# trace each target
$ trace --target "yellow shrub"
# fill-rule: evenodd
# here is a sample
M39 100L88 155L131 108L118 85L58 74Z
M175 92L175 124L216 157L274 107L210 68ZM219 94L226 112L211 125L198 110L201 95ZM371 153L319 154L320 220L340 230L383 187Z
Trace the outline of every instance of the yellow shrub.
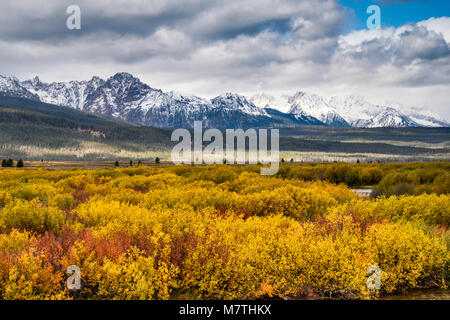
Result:
M13 230L8 234L0 234L0 251L3 252L16 254L23 251L29 246L30 242L33 238L28 231L21 232L17 230Z
M63 194L59 194L54 196L50 201L50 204L53 205L62 210L68 210L72 208L75 203L74 197L70 194L64 193Z
M66 191L68 191L71 189L78 189L80 190L85 189L88 184L92 184L94 183L94 179L93 177L86 174L73 174L73 175L61 180L57 182L57 186L62 188Z
M174 277L178 270L169 268L166 264L157 265L153 257L145 257L135 248L125 255L116 263L106 260L100 271L100 275L98 294L100 298L127 300L145 300L157 298L161 299L165 299L169 298L171 287L175 286Z
M27 253L18 259L17 263L10 269L8 277L3 289L3 299L8 300L14 300L59 299L67 299L68 297L64 287L62 286L63 282L63 274L60 272L55 272L50 265L44 263L41 256L36 256L32 253Z
M135 167L123 169L78 170L0 170L0 296L4 299L162 299L175 298L236 299L316 296L338 298L371 298L380 295L367 288L367 267L377 265L382 270L382 293L424 286L444 286L445 272L448 278L449 254L445 239L449 240L450 206L448 194L428 194L375 199L359 199L348 187L319 180L327 177L335 182L366 183L378 181L385 175L384 183L407 181L420 184L413 189L422 192L445 189L449 164L377 164L352 166L339 164L283 165L277 177L260 176L258 166L201 166ZM71 264L81 268L82 289L76 293L67 291L65 270Z
M373 265L379 266L382 272L382 288L387 292L392 292L396 290L417 286L419 283L423 284L430 280L437 281L443 283L445 275L445 269L450 257L447 251L445 242L441 239L428 237L420 230L415 229L411 224L383 224L370 227L365 241Z
M394 196L387 199L382 199L377 202L377 213L382 216L389 218L395 221L403 219L404 220L421 220L431 224L450 225L450 195L440 195L440 196L433 194L429 195L425 194L424 195L414 196L402 196L398 197Z
M21 184L9 190L13 198L28 200L32 200L32 199L36 198L42 201L46 201L56 195L58 191L55 187L47 183L31 183L27 184Z
M24 201L18 200L4 207L0 212L0 222L7 228L14 228L27 230L42 233L46 231L51 231L58 233L61 229L65 221L65 214L57 208L49 207L43 205L36 200L28 201Z
M11 202L12 201L12 197L11 196L8 192L0 191L0 208L5 206Z

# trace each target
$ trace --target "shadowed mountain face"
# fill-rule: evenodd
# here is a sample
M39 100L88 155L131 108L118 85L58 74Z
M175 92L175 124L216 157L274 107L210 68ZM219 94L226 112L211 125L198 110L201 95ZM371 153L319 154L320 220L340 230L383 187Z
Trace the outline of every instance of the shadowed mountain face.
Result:
M38 78L21 82L17 79L0 76L0 93L7 96L24 98L110 116L135 124L163 128L192 128L194 121L202 120L205 127L224 129L229 128L273 127L281 128L308 125L322 125L344 127L383 127L450 126L447 122L430 113L407 109L401 110L397 107L373 105L357 95L340 98L336 97L328 99L298 91L294 96L284 96L281 100L262 93L249 99L238 94L228 93L209 100L200 97L155 89L143 83L137 78L127 73L118 73L105 80L95 76L90 81L79 81L44 83ZM277 110L282 103L290 112L286 113Z

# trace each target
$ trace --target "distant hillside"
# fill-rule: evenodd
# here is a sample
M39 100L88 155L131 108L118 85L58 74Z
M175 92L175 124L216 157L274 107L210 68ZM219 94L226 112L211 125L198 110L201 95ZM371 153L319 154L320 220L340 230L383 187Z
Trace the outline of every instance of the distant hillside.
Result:
M153 150L164 149L170 145L170 131L149 127L138 127L116 119L105 116L80 111L70 108L57 106L27 99L0 96L0 156L11 156L38 159L42 158L49 159L72 159L78 155L83 159L114 158L116 153L119 158L121 154L134 153L143 153Z
M440 144L448 142L445 146L450 147L450 128L429 128L421 127L399 128L354 128L348 127L344 128L340 127L308 126L302 126L304 127L286 128L280 131L281 136L290 137L298 137L307 139L337 141L384 141L387 143L394 141L411 142L418 142L434 144Z

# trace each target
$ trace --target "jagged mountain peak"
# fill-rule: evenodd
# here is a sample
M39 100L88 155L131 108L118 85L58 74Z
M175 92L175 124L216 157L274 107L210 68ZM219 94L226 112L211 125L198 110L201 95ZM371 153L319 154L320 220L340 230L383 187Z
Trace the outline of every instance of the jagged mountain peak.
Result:
M210 100L213 104L213 105L226 107L231 108L238 108L242 106L242 105L251 104L247 99L246 97L235 93L228 92L220 95Z
M340 97L335 96L330 98L329 102L350 125L354 127L395 127L418 126L420 125L411 119L400 110L390 106L371 103L359 94L353 94Z
M0 74L0 93L7 96L24 98L34 100L39 100L39 97L35 94L29 91L21 85L20 81L15 77L5 76L1 76Z
M261 115L268 116L264 109L258 107L251 102L244 96L234 93L228 92L211 99L211 102L214 107L227 109L238 110L251 115Z
M288 102L292 104L293 104L297 101L303 99L305 100L306 99L319 101L325 103L326 103L324 98L323 98L317 94L313 93L308 93L302 90L298 90L294 95L290 96L288 96Z
M258 93L254 95L248 100L250 101L255 105L260 108L269 108L276 109L287 113L290 108L290 105L288 101L289 97L288 95L274 96L269 94L263 93Z
M327 98L301 90L292 95L273 96L265 93L259 93L249 98L236 93L228 92L211 99L207 99L174 91L166 92L159 89L155 89L144 83L138 78L127 72L118 72L105 80L95 75L90 80L46 83L40 80L37 76L32 79L21 82L16 78L0 76L0 94L37 100L48 103L99 113L111 115L136 124L170 128L183 127L191 127L195 120L202 120L210 127L224 128L270 126L313 124L340 126L370 127L391 126L395 127L410 126L450 126L448 122L422 109L405 108L394 103L389 103L382 105L371 103L359 94ZM288 111L288 114L279 111Z
M289 112L290 113L300 116L310 116L315 118L328 125L337 126L348 126L347 122L327 100L316 94L309 94L303 91L299 91L294 95L288 98L288 101L291 106Z
M94 76L88 81L86 81L93 84L99 86L105 83L105 80L101 78L98 76Z
M34 76L32 80L31 78L31 82L33 86L36 86L40 84L41 82L39 77L37 76L35 76L35 78Z
M118 85L129 88L135 86L147 89L151 88L146 84L140 81L140 79L128 73L124 72L120 72L110 77L106 80L106 83L112 85Z
M450 127L450 122L447 121L439 115L425 108L421 107L407 107L402 104L398 102L390 101L386 101L386 105L389 105L398 110L399 110L413 121L421 126L430 127Z
M228 92L226 92L220 95L213 99L224 99L236 101L243 101L248 102L246 97L242 95L240 95L236 93Z
M109 78L110 79L122 80L131 81L140 81L139 78L138 78L127 72L118 72Z

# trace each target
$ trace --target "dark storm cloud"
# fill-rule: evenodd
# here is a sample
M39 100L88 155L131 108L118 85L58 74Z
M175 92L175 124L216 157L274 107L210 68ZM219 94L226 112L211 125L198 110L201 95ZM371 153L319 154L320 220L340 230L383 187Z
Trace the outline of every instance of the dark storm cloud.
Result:
M265 21L259 21L253 24L246 25L242 26L235 26L231 25L227 28L225 28L219 32L211 35L207 35L209 39L229 39L234 38L240 35L244 35L253 36L267 30L273 32L277 33L284 34L291 31L291 18L282 18L278 19L273 19Z
M187 1L193 5L178 5L173 1L169 1L158 10L139 10L140 6L144 7L146 1L130 1L126 2L120 1L55 1L51 2L39 0L31 1L15 1L5 0L0 3L0 38L11 40L41 40L54 41L65 40L82 35L88 35L100 32L109 32L121 35L133 35L145 37L154 33L160 27L174 27L181 26L203 10L207 9L211 2L205 1ZM69 16L66 12L67 7L74 4L79 5L81 12L81 31L71 31L66 28L66 21ZM114 8L122 3L128 6L128 10L118 10ZM130 10L134 5L137 10ZM147 4L152 6L151 1Z
M425 26L412 25L394 35L387 35L365 40L352 47L350 51L348 47L343 54L350 56L356 61L365 62L369 65L372 64L389 64L408 65L418 60L431 61L450 57L450 51L449 46L442 34L429 30Z
M396 57L405 63L409 63L415 59L430 60L434 60L450 56L449 45L443 37L442 35L421 26L415 26L413 29L405 31L399 35L399 40L395 43Z
M0 40L14 41L33 41L58 46L71 45L75 42L80 42L77 52L72 53L72 57L95 60L102 56L107 60L126 63L134 63L147 60L157 56L181 59L189 59L196 49L214 46L215 42L224 42L226 46L236 50L231 42L243 38L257 41L251 50L264 51L255 57L252 53L240 61L247 64L260 66L285 60L279 53L260 47L269 45L268 41L261 41L260 35L269 33L280 39L270 39L270 45L283 47L292 54L293 48L298 51L300 45L304 48L299 57L325 62L332 56L332 52L337 45L335 37L339 34L345 18L344 9L334 0L205 0L127 1L78 1L74 3L81 7L81 30L68 30L65 25L67 17L66 8L72 1L45 2L41 0L16 2L12 0L6 0L1 3L0 20L4 22L0 31ZM325 38L334 38L325 46L321 44ZM313 54L310 48L321 49L327 49ZM286 46L283 40L290 41L291 45ZM83 56L89 49L90 57ZM123 45L114 46L115 41Z
M330 26L333 30L338 29L343 22L344 16L341 12L341 8L334 1L318 0L286 0L282 1L270 0L225 1L221 0L193 0L177 1L173 0L159 1L123 1L119 0L113 1L58 1L26 0L22 1L10 0L3 0L0 4L0 38L13 41L26 40L55 41L67 40L82 35L88 35L99 32L109 32L121 35L128 35L145 37L150 35L160 28L166 28L180 30L199 40L211 41L217 39L227 39L242 35L254 35L266 30L282 34L291 31L294 19L302 18L311 24L315 23L316 19L332 14L335 18ZM82 17L82 27L80 31L75 32L67 30L66 25L67 14L65 9L72 4L80 5ZM154 10L151 5L155 3Z

